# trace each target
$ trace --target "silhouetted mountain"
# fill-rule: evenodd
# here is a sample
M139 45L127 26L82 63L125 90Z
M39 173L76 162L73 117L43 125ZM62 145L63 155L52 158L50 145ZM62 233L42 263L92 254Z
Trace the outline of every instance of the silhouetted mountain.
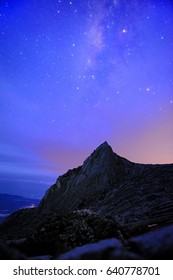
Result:
M106 142L101 145L84 161L83 165L77 168L70 170L65 174L59 177L54 185L49 188L37 208L33 209L26 209L15 212L1 225L1 230L0 237L4 239L9 239L28 238L21 247L24 253L29 255L46 254L56 255L55 250L60 254L79 246L98 241L105 238L116 237L125 244L131 237L139 235L148 231L158 228L158 230L166 225L173 224L173 164L139 164L131 162L119 156L113 152L111 147ZM100 233L106 228L105 234ZM111 223L114 230L111 230Z
M114 154L110 146L105 142L100 146L84 161L83 165L79 167L69 171L64 175L59 177L56 183L49 189L38 207L38 211L43 212L45 211L56 210L62 213L82 208L82 204L85 204L87 208L93 199L94 199L97 204L97 199L100 194L112 187L116 184L121 182L122 176L131 163L125 160Z
M69 171L64 175L59 177L56 183L46 192L37 209L37 213L42 213L52 211L62 214L79 209L87 208L96 213L113 216L116 220L125 225L133 223L142 224L164 223L168 221L173 221L173 190L172 186L173 180L173 164L162 164L158 165L146 164L139 164L133 163L121 157L114 153L109 145L105 142L100 146L86 159L81 167Z

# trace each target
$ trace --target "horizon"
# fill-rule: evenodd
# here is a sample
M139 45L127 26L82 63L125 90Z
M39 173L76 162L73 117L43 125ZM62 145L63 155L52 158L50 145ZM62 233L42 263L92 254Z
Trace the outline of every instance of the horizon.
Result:
M105 0L101 1L87 0L82 1L75 0L71 1L53 0L50 6L50 1L46 0L42 3L33 0L16 2L4 0L0 5L0 55L1 59L0 70L1 100L0 173L0 193L5 190L10 194L22 195L35 198L42 197L44 193L56 180L60 175L75 167L82 165L83 161L106 139L115 153L135 163L152 164L173 164L173 131L172 127L173 113L173 42L172 38L173 16L173 3L168 0L163 1L147 0L142 4L140 0L126 1Z
M77 166L75 166L67 170L62 174L59 174L55 180L51 182L47 182L42 179L44 178L40 178L40 182L39 180L34 181L36 182L27 181L27 179L26 178L21 181L23 182L17 181L15 179L15 183L12 178L10 179L8 183L10 183L8 187L5 186L4 191L3 193L3 187L1 190L0 194L5 195L19 196L25 198L32 199L36 199L41 200L44 196L47 190L57 181L58 177L66 174L69 170L76 169L79 165ZM81 165L82 166L85 160L91 156L91 154L101 146L105 144L105 143L112 149L112 148L107 141L105 141L102 143L91 152L84 160ZM155 165L155 164L149 163L149 164L148 163L132 162L136 164L147 165ZM37 184L37 188L33 194L31 191L31 187L33 184L33 189ZM122 158L127 160L131 162L130 160L121 156L117 154L116 154L114 150L112 150L113 152L115 154ZM24 181L25 183L25 187L24 189L20 188L20 184L22 183L22 185ZM15 193L11 191L12 187L11 187L13 184L13 190L14 188L14 184L16 183ZM173 164L173 163L166 163L168 164L159 163L161 164L156 164L156 165L166 165ZM0 179L3 181L3 178ZM28 187L28 191L27 189ZM17 193L16 191L17 189Z

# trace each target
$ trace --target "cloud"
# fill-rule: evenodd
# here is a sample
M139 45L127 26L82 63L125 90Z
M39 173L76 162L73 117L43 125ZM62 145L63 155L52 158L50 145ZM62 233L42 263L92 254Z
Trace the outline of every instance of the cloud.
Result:
M21 178L25 178L25 180L28 180L28 178L32 178L43 177L41 178L50 177L55 177L57 174L57 172L55 176L55 172L51 172L50 170L46 172L49 163L41 159L30 151L25 151L25 149L20 148L16 145L14 145L7 143L5 144L1 142L0 145L0 171L1 177L5 177L7 176Z

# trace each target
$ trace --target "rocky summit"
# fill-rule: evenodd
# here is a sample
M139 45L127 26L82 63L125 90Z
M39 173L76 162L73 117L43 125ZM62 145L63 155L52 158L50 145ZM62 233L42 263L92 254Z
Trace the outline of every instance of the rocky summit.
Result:
M173 222L173 164L163 164L159 165L145 164L139 164L133 163L119 156L113 152L111 147L106 142L101 145L84 161L83 165L75 169L69 171L64 175L59 177L57 181L46 193L36 211L38 214L52 211L61 214L80 209L88 209L93 212L103 215L110 215L123 225L130 228L132 227L136 228L135 223L137 225L145 225L151 228L153 224L163 224Z
M117 155L105 141L85 160L82 166L73 169L58 178L55 184L49 188L37 208L19 210L8 217L0 227L0 237L7 246L7 241L15 250L17 249L23 254L27 256L48 255L58 258L58 256L76 248L97 242L109 238L117 238L123 245L122 256L115 254L119 258L131 258L137 256L133 250L128 254L131 244L142 244L143 234L147 234L161 231L173 224L173 164L144 164L134 163ZM156 255L148 255L139 249L137 253L142 252L139 258L145 258ZM173 236L169 231L169 238L173 241ZM163 253L159 250L159 257ZM15 240L24 240L22 243ZM133 239L140 235L141 238Z

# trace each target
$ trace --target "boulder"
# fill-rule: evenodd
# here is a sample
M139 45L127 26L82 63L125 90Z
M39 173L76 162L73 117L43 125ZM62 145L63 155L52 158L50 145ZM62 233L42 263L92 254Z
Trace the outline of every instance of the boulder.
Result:
M143 258L150 259L164 259L164 260L168 259L172 260L173 258L173 225L171 225L166 227L156 230L150 232L130 239L130 245L134 252L141 254Z
M113 238L114 239L108 239L99 241L99 242L78 247L64 254L60 255L58 259L61 260L109 260L107 259L112 260L117 259L115 260L134 259L140 259L140 256L129 251L124 248L121 242L117 239Z
M27 259L26 256L19 251L13 248L12 248L6 243L1 240L0 243L0 260L22 260Z

